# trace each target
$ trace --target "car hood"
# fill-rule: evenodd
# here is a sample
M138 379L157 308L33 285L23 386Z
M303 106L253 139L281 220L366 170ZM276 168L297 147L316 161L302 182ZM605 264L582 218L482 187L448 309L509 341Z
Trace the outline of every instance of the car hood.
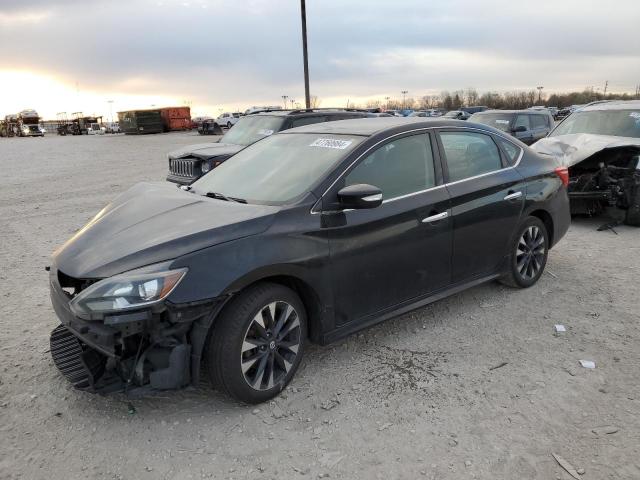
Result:
M208 198L184 191L170 184L140 183L123 193L101 211L85 226L54 253L53 262L56 268L72 277L87 279L107 277L136 268L176 258L203 248L260 233L269 227L280 207L244 204Z
M232 144L220 143L201 143L203 144L190 145L169 153L169 157L173 159L189 157L195 157L203 159L221 156L225 156L227 157L233 155L245 147L244 146Z
M575 165L603 150L624 147L638 147L640 150L640 138L598 135L592 134L572 134L543 138L530 147L539 153L555 156L564 166L570 167Z

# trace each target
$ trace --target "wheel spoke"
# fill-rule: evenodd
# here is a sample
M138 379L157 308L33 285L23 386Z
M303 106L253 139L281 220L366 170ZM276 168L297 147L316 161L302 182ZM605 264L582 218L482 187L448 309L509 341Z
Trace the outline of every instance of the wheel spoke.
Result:
M290 352L294 355L297 355L299 348L299 341L292 341L288 342L280 342L279 347L282 351L283 350Z
M276 351L275 354L275 360L285 372L285 373L289 371L292 365L292 363L286 360L280 353L280 352Z
M269 304L267 308L263 309L263 313L264 312L268 313L267 318L266 325L267 323L267 328L273 328L274 324L275 324L276 312L276 302L272 302L274 303Z
M266 368L269 358L269 354L264 354L261 359L256 370L254 381L252 386L259 389L261 388L264 378Z
M266 342L260 339L256 339L247 337L243 340L242 353L244 353L251 350L265 345Z
M268 376L267 389L273 388L274 384L274 354L270 354L269 356L268 365Z
M258 353L242 361L242 370L245 375L247 371L256 364L257 361L263 358L267 354L264 352L258 352Z
M276 337L280 331L285 323L289 318L291 314L294 310L291 306L287 304L285 309L280 314L276 324L273 329L273 333Z
M257 313L255 317L253 317L253 321L252 325L255 329L259 336L266 340L267 336L267 327L264 321L264 318L262 314L262 310Z
M294 330L300 326L300 323L296 313L295 318L292 318L289 322L285 324L279 333L278 338L281 340L291 334Z

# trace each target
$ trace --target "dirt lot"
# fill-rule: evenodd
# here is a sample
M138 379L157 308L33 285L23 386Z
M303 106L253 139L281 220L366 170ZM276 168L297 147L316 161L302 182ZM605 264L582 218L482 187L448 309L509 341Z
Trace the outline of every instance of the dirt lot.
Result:
M121 396L102 397L74 391L54 367L48 351L48 333L58 322L49 304L46 267L50 253L120 192L140 180L164 180L167 150L203 140L190 133L151 136L49 137L42 139L0 139L0 268L0 478L49 479L332 478L355 479L571 479L551 455L560 455L587 479L640 479L640 331L639 326L640 230L620 226L616 233L595 231L604 220L576 220L569 233L551 253L547 272L536 286L519 292L492 282L365 331L328 347L311 347L293 383L275 402L257 407L240 406L211 391L204 382L200 388L131 400L136 413L128 413L128 400ZM596 370L587 370L579 365L579 359L595 360ZM555 335L553 325L565 324L568 332Z

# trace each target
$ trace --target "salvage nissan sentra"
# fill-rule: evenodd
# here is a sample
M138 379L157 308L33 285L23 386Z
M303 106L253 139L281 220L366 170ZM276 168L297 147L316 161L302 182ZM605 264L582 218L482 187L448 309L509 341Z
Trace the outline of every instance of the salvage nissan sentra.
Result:
M54 254L50 271L51 299L61 323L51 334L51 352L56 365L75 387L97 393L133 389L174 389L197 383L203 362L214 387L244 402L255 403L271 399L286 386L298 369L307 341L326 344L362 328L495 278L515 287L530 287L541 277L550 250L564 235L570 223L566 170L495 128L453 120L381 118L324 123L288 130L251 145L189 187L178 188L169 184L138 184L114 200Z

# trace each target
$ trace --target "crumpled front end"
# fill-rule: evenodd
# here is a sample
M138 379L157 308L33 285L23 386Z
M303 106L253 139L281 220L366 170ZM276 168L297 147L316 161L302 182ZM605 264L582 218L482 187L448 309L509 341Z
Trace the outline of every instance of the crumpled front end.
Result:
M75 315L69 305L74 296L96 281L71 278L52 267L50 274L50 290L52 305L61 322L52 332L50 338L51 354L56 366L75 388L96 393L107 393L144 388L157 390L178 389L197 381L199 373L200 358L214 301L202 302L198 305L176 306L167 302L147 308L115 314L105 315L100 319L85 320Z
M640 139L588 134L573 134L546 138L533 145L534 149L541 153L554 156L564 165L568 166L570 178L568 188L572 214L598 215L611 208L620 210L624 215L624 223L640 226Z

